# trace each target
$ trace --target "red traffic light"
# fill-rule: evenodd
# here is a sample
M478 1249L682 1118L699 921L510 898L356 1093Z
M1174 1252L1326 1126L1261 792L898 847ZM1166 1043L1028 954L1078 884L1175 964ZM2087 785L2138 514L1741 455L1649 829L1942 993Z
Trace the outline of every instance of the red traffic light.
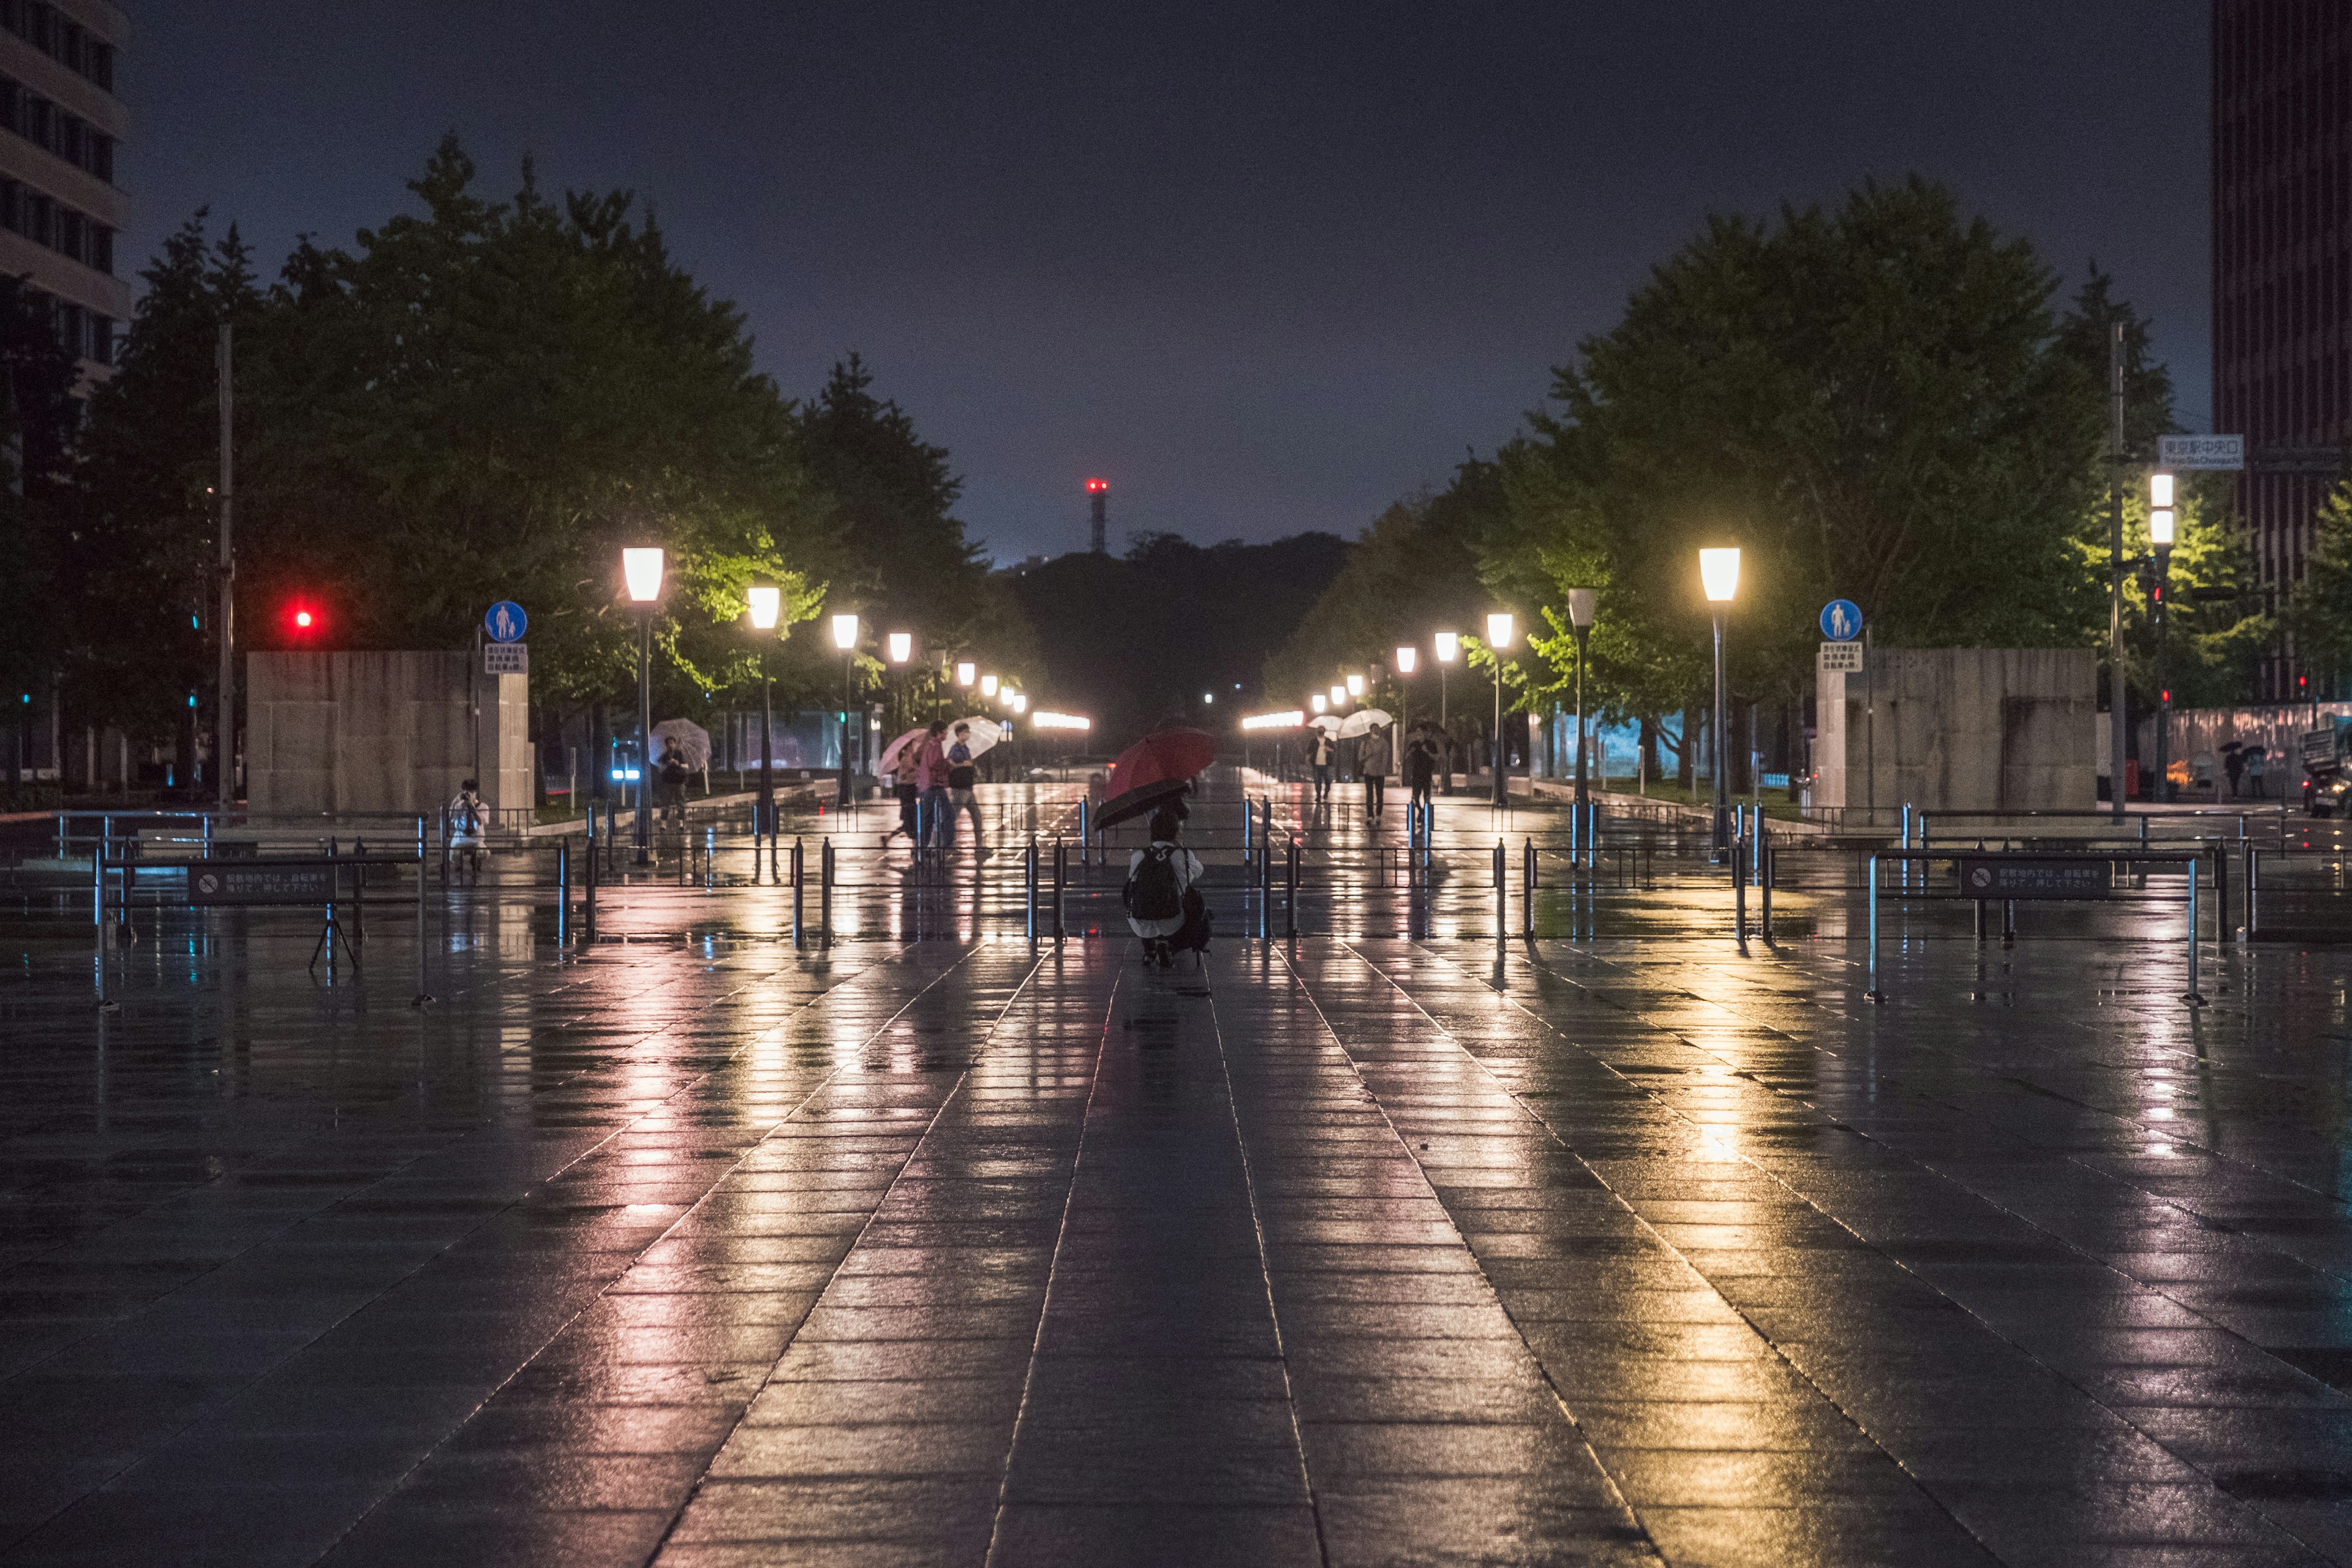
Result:
M283 618L289 636L299 639L310 637L321 633L324 626L324 613L316 604L306 599L296 599L285 607Z

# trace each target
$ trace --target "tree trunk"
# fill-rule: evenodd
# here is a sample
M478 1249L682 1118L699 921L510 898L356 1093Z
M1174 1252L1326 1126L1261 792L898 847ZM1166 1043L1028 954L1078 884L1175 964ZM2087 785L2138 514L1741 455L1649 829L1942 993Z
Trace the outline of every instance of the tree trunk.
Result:
M1681 742L1677 750L1675 778L1678 788L1687 791L1694 787L1696 780L1696 758L1701 717L1699 709L1687 706L1682 710Z

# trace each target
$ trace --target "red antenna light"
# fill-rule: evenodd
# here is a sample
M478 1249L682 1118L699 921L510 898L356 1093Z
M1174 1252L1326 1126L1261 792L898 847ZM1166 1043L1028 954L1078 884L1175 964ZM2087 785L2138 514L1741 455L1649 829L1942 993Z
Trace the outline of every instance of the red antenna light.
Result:
M1086 483L1086 488L1089 493L1099 493L1106 492L1108 487L1107 480L1099 479L1088 479Z
M299 627L309 628L313 623L313 616L309 610L299 610L295 613L294 619L295 623Z

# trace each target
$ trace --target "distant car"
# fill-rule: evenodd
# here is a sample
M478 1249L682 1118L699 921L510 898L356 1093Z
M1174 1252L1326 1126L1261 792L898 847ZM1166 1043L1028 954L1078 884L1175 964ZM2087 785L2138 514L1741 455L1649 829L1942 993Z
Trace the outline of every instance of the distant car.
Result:
M2304 765L2303 801L2307 814L2320 819L2347 814L2348 796L2352 796L2352 766L2347 766L2346 742L2352 730L2334 727L2303 733L2300 750Z

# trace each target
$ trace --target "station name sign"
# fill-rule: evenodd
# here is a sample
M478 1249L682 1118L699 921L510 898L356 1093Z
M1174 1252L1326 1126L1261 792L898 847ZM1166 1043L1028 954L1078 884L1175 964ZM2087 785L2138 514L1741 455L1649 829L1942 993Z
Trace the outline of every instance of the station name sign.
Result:
M2166 469L2239 471L2246 467L2245 437L2242 435L2177 435L2158 437L2158 464Z

